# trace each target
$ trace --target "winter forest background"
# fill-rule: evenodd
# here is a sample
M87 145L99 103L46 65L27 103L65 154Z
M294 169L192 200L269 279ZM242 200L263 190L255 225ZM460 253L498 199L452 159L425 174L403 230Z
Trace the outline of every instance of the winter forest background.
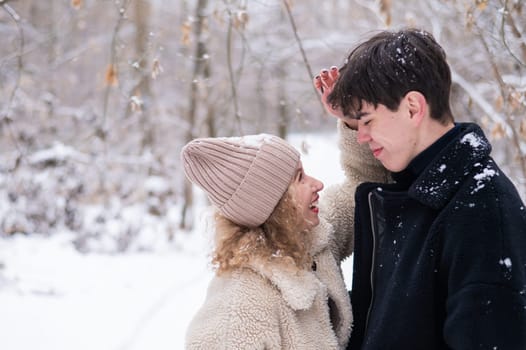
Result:
M335 120L325 113L310 80L322 68L342 64L350 48L379 29L415 26L429 30L445 48L453 74L452 107L457 120L479 122L493 143L493 155L526 199L526 3L522 0L212 0L48 0L44 1L0 0L0 305L22 305L28 292L56 296L54 288L23 288L24 278L34 270L35 247L58 238L60 248L67 244L67 258L62 264L96 255L102 270L108 257L125 257L137 253L163 256L163 265L174 262L166 256L190 254L194 232L203 228L195 209L199 204L199 192L184 179L179 162L180 148L191 138L207 136L229 136L267 131L295 141L307 157L316 147L308 135L335 147ZM338 159L331 156L311 166L339 172ZM13 325L0 309L0 334ZM174 275L190 266L169 267ZM30 267L16 269L21 260ZM61 348L39 343L40 348ZM109 281L116 277L108 275L102 280ZM144 269L139 262L132 269ZM124 343L119 348L132 348Z

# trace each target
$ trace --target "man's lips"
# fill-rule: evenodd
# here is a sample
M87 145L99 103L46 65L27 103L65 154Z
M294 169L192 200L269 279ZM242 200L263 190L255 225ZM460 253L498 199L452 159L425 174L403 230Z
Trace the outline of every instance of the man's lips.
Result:
M372 152L374 156L375 157L377 158L379 156L383 149L384 148L380 147L378 148L372 149Z

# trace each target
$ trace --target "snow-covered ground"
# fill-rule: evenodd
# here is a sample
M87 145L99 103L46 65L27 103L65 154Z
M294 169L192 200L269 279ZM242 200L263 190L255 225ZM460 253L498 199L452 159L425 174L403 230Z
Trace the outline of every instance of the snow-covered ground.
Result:
M115 254L78 253L73 244L74 234L61 231L45 238L41 235L16 235L0 240L0 349L5 350L31 350L35 349L54 350L94 350L183 349L186 326L204 299L212 272L208 265L208 259L210 234L207 230L206 218L209 211L202 193L196 189L198 204L195 213L196 228L191 232L176 233L174 240L163 242L156 241L152 251ZM339 154L336 144L336 134L294 135L290 141L297 147L308 151L302 158L306 172L323 181L326 186L341 181L343 175L339 165ZM345 279L350 282L351 267L350 259L344 263Z

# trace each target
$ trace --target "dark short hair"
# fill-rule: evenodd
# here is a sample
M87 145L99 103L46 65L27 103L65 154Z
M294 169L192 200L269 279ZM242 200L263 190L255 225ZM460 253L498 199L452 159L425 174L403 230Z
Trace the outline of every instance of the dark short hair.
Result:
M446 55L443 49L430 33L419 29L409 28L398 31L382 31L356 47L349 55L345 63L340 69L340 76L332 92L328 97L328 102L334 107L341 108L345 115L352 116L362 108L362 103L367 102L377 107L380 103L393 111L397 110L403 97L410 91L418 91L424 95L430 107L430 113L431 117L443 123L454 120L449 105L449 98L451 83L451 72L446 60Z

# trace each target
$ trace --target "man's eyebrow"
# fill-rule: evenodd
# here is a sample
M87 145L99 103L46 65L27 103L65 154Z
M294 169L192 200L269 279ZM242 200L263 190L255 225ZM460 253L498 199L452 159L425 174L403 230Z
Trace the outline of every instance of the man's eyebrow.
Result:
M369 115L369 113L368 112L364 112L360 111L361 112L357 112L350 115L351 118L354 119L359 120L363 117Z

